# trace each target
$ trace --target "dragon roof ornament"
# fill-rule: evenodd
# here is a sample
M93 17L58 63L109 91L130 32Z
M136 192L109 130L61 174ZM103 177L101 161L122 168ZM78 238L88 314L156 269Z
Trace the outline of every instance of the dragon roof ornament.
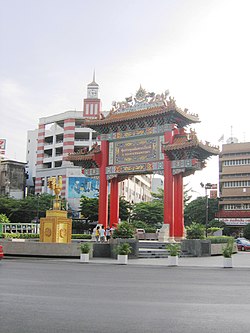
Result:
M131 112L141 110L158 106L165 106L169 103L175 103L175 102L172 98L168 101L167 100L168 94L169 96L169 92L167 89L164 93L160 94L156 94L153 92L148 92L140 86L140 87L133 98L133 96L126 97L124 101L119 102L113 101L112 104L113 107L110 113L120 113Z
M155 107L167 107L168 110L174 109L185 114L188 114L197 118L198 118L198 114L189 113L187 108L182 110L176 106L176 101L173 97L169 96L169 90L167 90L163 93L159 94L152 92L148 92L140 86L134 97L132 96L127 97L124 101L119 102L113 101L112 104L113 108L111 109L109 114L107 117L111 116L114 114L118 114L137 111L154 108Z

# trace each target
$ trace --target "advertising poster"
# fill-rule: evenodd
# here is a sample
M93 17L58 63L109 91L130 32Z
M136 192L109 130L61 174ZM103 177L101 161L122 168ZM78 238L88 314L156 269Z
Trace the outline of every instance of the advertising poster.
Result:
M0 139L0 155L5 155L6 143L6 139Z
M79 198L83 195L90 198L97 198L99 195L99 180L94 179L86 177L69 177L68 197L71 198Z

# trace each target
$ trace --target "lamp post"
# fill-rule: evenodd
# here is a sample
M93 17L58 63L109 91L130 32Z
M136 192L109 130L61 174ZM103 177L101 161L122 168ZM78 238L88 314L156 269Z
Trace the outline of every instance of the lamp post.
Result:
M36 222L39 223L39 210L40 206L39 208L40 204L40 195L41 194L37 193L37 213Z
M205 234L207 239L208 231L207 233L208 225L208 210L209 206L208 203L208 199L207 190L210 189L215 188L215 185L217 188L217 185L216 184L206 183L207 184L200 183L200 184L203 189L204 186L205 190L206 205L205 216Z

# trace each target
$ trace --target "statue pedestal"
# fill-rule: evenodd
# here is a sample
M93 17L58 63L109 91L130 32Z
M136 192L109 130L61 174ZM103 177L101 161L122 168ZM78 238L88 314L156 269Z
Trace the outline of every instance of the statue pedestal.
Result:
M72 227L72 220L68 218L67 217L67 211L57 210L49 210L45 212L47 213L45 218L40 218L40 242L53 243L70 243L71 241Z

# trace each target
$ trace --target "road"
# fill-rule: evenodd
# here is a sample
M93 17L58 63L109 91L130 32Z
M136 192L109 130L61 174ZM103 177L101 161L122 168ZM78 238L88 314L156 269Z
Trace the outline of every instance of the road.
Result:
M166 332L170 333L183 332L187 333L206 332L234 333L240 330L248 330L250 326L250 268L240 268L226 269L215 267L175 267L132 265L125 266L114 264L82 264L77 261L38 259L4 259L0 264L0 333L38 333L42 332L55 333L59 332L88 333L113 333Z

